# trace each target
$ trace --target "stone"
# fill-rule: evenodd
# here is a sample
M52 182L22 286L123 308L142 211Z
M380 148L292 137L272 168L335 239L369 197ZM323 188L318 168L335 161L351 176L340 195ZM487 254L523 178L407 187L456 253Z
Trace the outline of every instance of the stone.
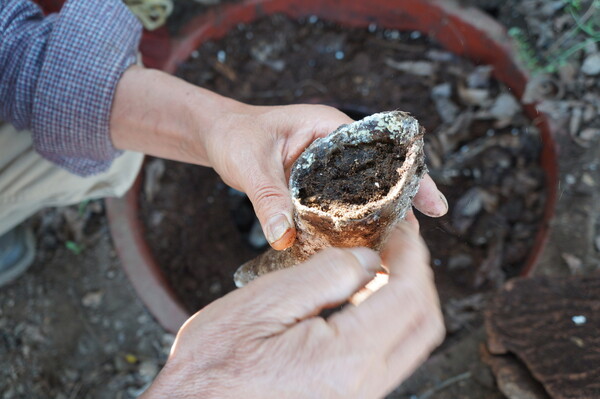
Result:
M85 307L96 308L100 305L103 299L104 293L105 292L99 291L88 292L84 297L83 296L82 303Z
M432 88L431 92L431 96L435 104L437 112L444 123L450 124L455 121L460 111L459 107L451 100L452 92L452 87L450 83L443 83Z
M138 369L138 373L143 380L147 382L151 381L155 378L159 371L159 367L157 363L149 360L144 360L140 365Z
M435 66L432 62L424 61L396 61L389 58L385 60L386 65L391 68L403 72L419 76L431 77L435 74L436 70Z
M489 112L490 115L497 120L495 127L500 128L505 127L511 123L513 118L521 109L520 105L513 95L506 93L501 93L496 99L490 109Z
M600 53L595 53L586 57L582 65L581 70L583 73L589 76L594 76L600 74Z
M572 274L579 274L582 272L583 268L583 264L582 260L578 257L572 254L568 253L563 253L562 256Z
M600 128L584 128L579 134L579 138L586 141L592 141L597 139L600 138Z

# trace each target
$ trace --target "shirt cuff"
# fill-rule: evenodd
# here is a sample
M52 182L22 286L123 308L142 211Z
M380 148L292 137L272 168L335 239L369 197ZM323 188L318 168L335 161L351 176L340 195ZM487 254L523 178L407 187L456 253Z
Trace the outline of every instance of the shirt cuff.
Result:
M114 148L110 138L110 116L113 99L117 84L124 71L137 61L137 50L141 34L141 26L136 18L120 0L69 0L55 19L48 41L43 65L41 69L33 103L32 124L34 148L45 158L58 164L73 173L83 176L104 172L121 152Z

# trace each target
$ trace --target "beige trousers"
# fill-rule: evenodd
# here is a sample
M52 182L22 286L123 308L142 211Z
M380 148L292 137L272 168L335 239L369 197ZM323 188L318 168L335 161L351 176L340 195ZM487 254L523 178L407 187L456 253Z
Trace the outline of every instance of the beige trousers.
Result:
M87 199L94 199L113 196L122 196L133 183L140 169L143 159L142 153L126 152L115 160L108 171L91 177L84 178L74 175L46 160L36 153L32 146L31 132L19 131L9 124L0 125L0 236L42 208L75 204Z

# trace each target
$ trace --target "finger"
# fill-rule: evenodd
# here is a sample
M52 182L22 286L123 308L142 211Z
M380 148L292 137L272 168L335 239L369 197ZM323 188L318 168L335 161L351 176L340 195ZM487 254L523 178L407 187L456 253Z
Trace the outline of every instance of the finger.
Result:
M428 265L429 263L429 251L425 243L419 233L419 227L409 221L401 221L394 226L394 229L381 252L383 262L390 270L391 278L397 279L409 275L413 278L416 275L423 275L431 278L431 270Z
M293 123L292 130L293 134L289 135L285 149L285 153L283 158L286 171L286 175L289 179L291 168L294 162L307 147L316 139L324 137L337 130L340 126L348 124L354 121L344 113L333 107L322 105L314 105L305 104L301 105L292 105L284 107L288 111L284 114L286 126L290 123L290 115L300 116Z
M444 215L448 212L448 204L446 198L438 189L435 183L427 173L421 181L418 193L413 200L413 205L422 213L431 217L440 217Z
M421 322L410 333L402 339L387 357L385 383L383 384L387 390L382 392L382 396L386 394L408 378L428 357L435 348L440 345L445 336L445 330L443 322L443 318L439 310L434 310L429 313L425 314Z
M271 246L277 250L282 250L291 246L295 240L296 232L293 220L292 213L293 207L281 164L276 165L272 162L274 164L249 173L250 179L249 187L243 187L253 205L256 214L261 224L265 237Z
M317 104L302 104L287 106L291 109L294 108L294 113L304 115L304 118L297 120L298 129L307 128L317 137L324 137L336 130L342 125L348 124L355 121L346 114L338 109L330 106Z
M416 232L419 232L420 228L419 222L418 221L412 209L409 209L404 219L404 220L412 226Z
M319 137L323 137L337 130L340 126L352 123L355 121L343 112L335 108L327 106L324 106L323 113L323 117L318 120L315 129Z
M253 291L264 297L259 309L255 309L259 317L267 317L274 320L286 327L299 321L318 314L324 309L333 307L343 303L353 294L373 278L381 263L380 259L376 252L366 248L353 248L347 249L329 248L318 253L305 262L295 267L267 274L247 285L242 290ZM269 296L265 296L264 292L268 292Z
M336 129L342 124L352 122L349 117L336 109L331 107L318 105L291 105L277 108L274 114L268 114L275 120L279 120L279 126L276 130L281 135L286 137L286 144L278 156L267 156L270 165L264 168L256 175L258 181L245 191L254 205L255 211L268 241L275 250L282 250L290 247L294 242L296 233L292 215L292 206L287 183L291 166L304 149L316 138L325 136ZM299 115L300 117L290 120L290 115Z
M339 335L354 340L363 342L386 353L405 335L409 333L412 327L420 322L423 309L436 308L437 302L431 272L428 266L429 255L424 244L414 229L406 223L400 223L398 228L391 236L383 252L383 262L390 271L389 283L375 293L357 307L349 307L331 317L329 321L339 331Z

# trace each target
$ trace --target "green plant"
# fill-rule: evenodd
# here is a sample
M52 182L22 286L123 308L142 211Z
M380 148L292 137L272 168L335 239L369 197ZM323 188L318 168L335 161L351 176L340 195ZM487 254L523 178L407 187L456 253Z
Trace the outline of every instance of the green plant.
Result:
M65 243L65 247L76 255L78 255L82 253L83 251L83 247L79 244L73 241L70 240Z
M529 43L526 35L523 30L517 27L513 27L508 30L509 35L515 40L517 46L518 54L521 60L529 70L534 71L540 71L544 69L536 51Z
M519 56L526 67L535 73L539 72L554 73L574 55L589 45L600 41L600 0L563 0L565 12L572 16L574 23L572 27L560 37L546 50L542 52L537 52L522 29L515 27L510 28L508 33L516 41Z

